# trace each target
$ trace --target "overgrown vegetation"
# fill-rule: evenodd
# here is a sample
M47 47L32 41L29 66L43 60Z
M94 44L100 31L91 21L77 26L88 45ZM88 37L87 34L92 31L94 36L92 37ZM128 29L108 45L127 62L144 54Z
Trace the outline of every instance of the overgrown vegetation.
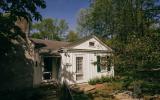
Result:
M83 91L78 92L78 90L75 92L73 92L73 96L75 100L81 100L82 97L85 100L116 100L114 96L117 93L121 91L124 91L123 86L123 82L121 81L120 80L117 76L116 78L118 79L106 77L102 76L104 77L99 78L95 78L89 81L89 85L90 83L94 88L88 91L84 91L82 92Z
M16 21L22 18L23 18L29 22L30 22L33 20L31 19L40 20L42 19L42 17L38 11L37 12L37 8L45 8L46 6L45 1L43 0L38 0L40 1L34 0L30 0L30 2L29 2L26 0L1 0L0 3L0 37L13 38L14 38L19 35L23 37L25 34L21 32L21 29L16 25Z
M62 82L64 83L60 86L59 99L60 100L74 100L71 94L70 88L69 87L66 82Z
M160 0L92 0L89 8L81 10L78 20L79 28L78 26L79 31L86 35L94 34L102 37L106 44L113 48L114 52L114 58L115 74L121 77L118 81L123 84L122 87L126 90L131 90L138 96L145 94L153 95L160 94L160 73L160 36ZM17 20L24 18L28 23L32 22L32 19L39 20L43 18L37 10L38 7L43 8L47 7L44 0L30 0L30 2L27 0L0 0L0 38L1 40L5 38L8 42L11 39L15 39L18 37L26 38L26 34L15 24ZM23 100L39 100L44 91L43 92L37 88L38 89L19 91L8 91L0 94L3 100L19 100L23 98ZM115 80L104 77L97 79L97 78L89 81L90 84L102 83L106 82L107 86L116 87L121 90L121 86L117 85ZM3 46L1 52L1 59L4 59L3 55L7 60L5 61L11 61L10 56L6 56L8 53L5 52L12 47L6 48ZM63 33L67 27L62 27L64 28L60 31L57 29L59 33ZM40 31L47 34L53 32L51 28L50 32L46 33L46 30ZM2 61L3 66L0 66L5 69L3 62ZM49 20L49 23L53 24L51 20ZM0 42L4 45L8 45L8 44ZM79 96L75 96L77 98L81 98ZM62 22L62 26L64 25L64 22ZM15 51L17 49L11 48ZM101 94L102 97L105 94ZM3 81L2 84L6 83Z
M1 44L0 53L0 64L1 70L0 74L1 78L0 87L0 91L7 90L5 91L20 88L24 88L33 86L33 81L31 76L33 75L33 61L31 56L31 45L29 44L27 35L29 32L29 23L30 23L34 20L38 21L42 19L42 17L40 13L39 13L37 9L40 8L44 9L46 6L45 0L0 0L0 46ZM30 57L31 57L31 58L27 58Z
M56 93L57 89L58 88L53 85L45 85L47 86L43 86L35 88L30 88L22 89L16 90L18 89L14 90L11 90L3 92L0 93L0 96L1 100L49 100L48 97L51 93L54 98L55 95L55 100L57 95ZM54 99L53 97L52 99Z
M159 0L119 0L121 1L113 0L92 0L90 7L81 11L79 16L78 21L80 32L84 32L85 34L92 33L99 36L104 38L102 39L107 42L105 43L114 49L114 58L115 74L123 78L124 83L124 87L129 90L129 85L134 84L133 87L134 87L133 91L137 91L138 89L143 93L147 93L160 94L158 85L160 76L155 73L160 73L160 45L159 47L160 41L160 26L159 24L160 20L159 16L160 12L159 11L160 5ZM137 81L140 82L138 87L136 87ZM92 82L95 83L95 81Z
M100 88L102 87L98 87L96 90L96 94L108 95L108 97L112 96L110 95L117 92L127 91L131 91L133 92L131 96L139 98L157 98L153 96L156 94L159 94L159 90L160 86L158 83L143 81L145 80L133 80L129 78L131 77L123 77L121 76L119 77L120 76L112 78L106 77L97 78L91 79L88 83L91 85L95 85L93 86L99 85L104 87Z
M100 83L111 82L115 80L116 79L112 77L102 76L103 77L99 78L90 79L88 83L91 85L94 85L99 83L100 85Z

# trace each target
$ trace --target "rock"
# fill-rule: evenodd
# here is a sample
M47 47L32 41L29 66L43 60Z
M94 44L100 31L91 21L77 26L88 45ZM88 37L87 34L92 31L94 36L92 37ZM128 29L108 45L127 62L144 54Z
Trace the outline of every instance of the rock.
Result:
M90 85L88 86L83 88L85 92L88 91L94 90L95 88L95 87Z

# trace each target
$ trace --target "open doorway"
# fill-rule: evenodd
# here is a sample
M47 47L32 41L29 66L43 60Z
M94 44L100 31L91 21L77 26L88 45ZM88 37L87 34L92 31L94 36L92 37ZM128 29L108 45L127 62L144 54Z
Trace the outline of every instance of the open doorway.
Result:
M43 81L52 80L53 79L58 80L59 72L61 58L60 57L44 56L43 59L44 65L42 69L42 73L43 73L42 79Z
M44 59L44 65L42 69L43 75L42 79L44 80L48 80L52 79L52 59L54 58L50 57L44 57L43 61Z

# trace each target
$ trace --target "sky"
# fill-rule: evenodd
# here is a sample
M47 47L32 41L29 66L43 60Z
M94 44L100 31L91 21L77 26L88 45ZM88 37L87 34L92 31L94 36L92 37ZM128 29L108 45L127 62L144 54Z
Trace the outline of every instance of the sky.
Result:
M52 18L65 19L67 22L69 26L70 30L75 30L76 28L76 20L78 13L81 8L87 8L89 5L89 0L46 0L46 7L47 5L46 9L41 9L39 10L43 17L46 18Z

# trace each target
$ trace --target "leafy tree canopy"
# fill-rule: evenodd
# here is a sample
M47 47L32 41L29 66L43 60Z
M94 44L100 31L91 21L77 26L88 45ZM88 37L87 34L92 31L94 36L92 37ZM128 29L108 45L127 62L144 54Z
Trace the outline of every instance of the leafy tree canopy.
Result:
M106 43L112 47L115 52L114 53L115 57L114 58L115 70L117 71L114 73L130 78L126 80L128 81L131 79L138 80L144 80L149 82L153 82L151 84L155 85L160 82L160 81L155 77L160 76L158 75L151 76L156 72L152 70L159 69L160 67L160 45L159 47L160 41L160 5L160 0L90 0L92 1L89 8L82 10L81 9L80 15L78 18L78 27L80 30L80 32L86 32L90 34L95 34L101 37L106 38L107 38ZM157 91L159 91L157 86L157 90L156 88L153 93ZM150 74L148 74L147 70L148 72L149 70ZM147 75L147 77L145 76L143 75Z
M90 0L92 1L90 7L86 9L82 9L78 17L78 28L80 32L84 32L88 31L88 33L92 34L96 34L105 37L118 35L121 40L125 41L127 38L128 34L132 33L136 33L136 35L143 35L150 32L151 26L155 26L155 25L159 27L159 25L156 25L160 22L159 17L160 7L159 0L123 0L119 1L115 0ZM159 29L160 28L156 28L155 30Z
M37 10L38 6L40 8L45 8L46 6L45 1L43 0L1 0L0 3L0 36L4 36L8 38L12 38L16 36L21 33L19 28L15 25L15 22L19 19L23 18L29 22L30 21L32 21L32 19L37 20L41 20L42 18L42 17L38 11ZM16 31L19 30L18 32Z
M32 37L42 39L58 40L60 40L64 34L65 34L68 29L68 25L66 21L62 19L62 20L47 18L45 19L44 19L40 22L33 24L32 27L33 32Z
M78 37L78 33L75 32L71 30L71 32L70 30L67 36L67 41L72 42L76 41L77 39L78 41L79 35Z

